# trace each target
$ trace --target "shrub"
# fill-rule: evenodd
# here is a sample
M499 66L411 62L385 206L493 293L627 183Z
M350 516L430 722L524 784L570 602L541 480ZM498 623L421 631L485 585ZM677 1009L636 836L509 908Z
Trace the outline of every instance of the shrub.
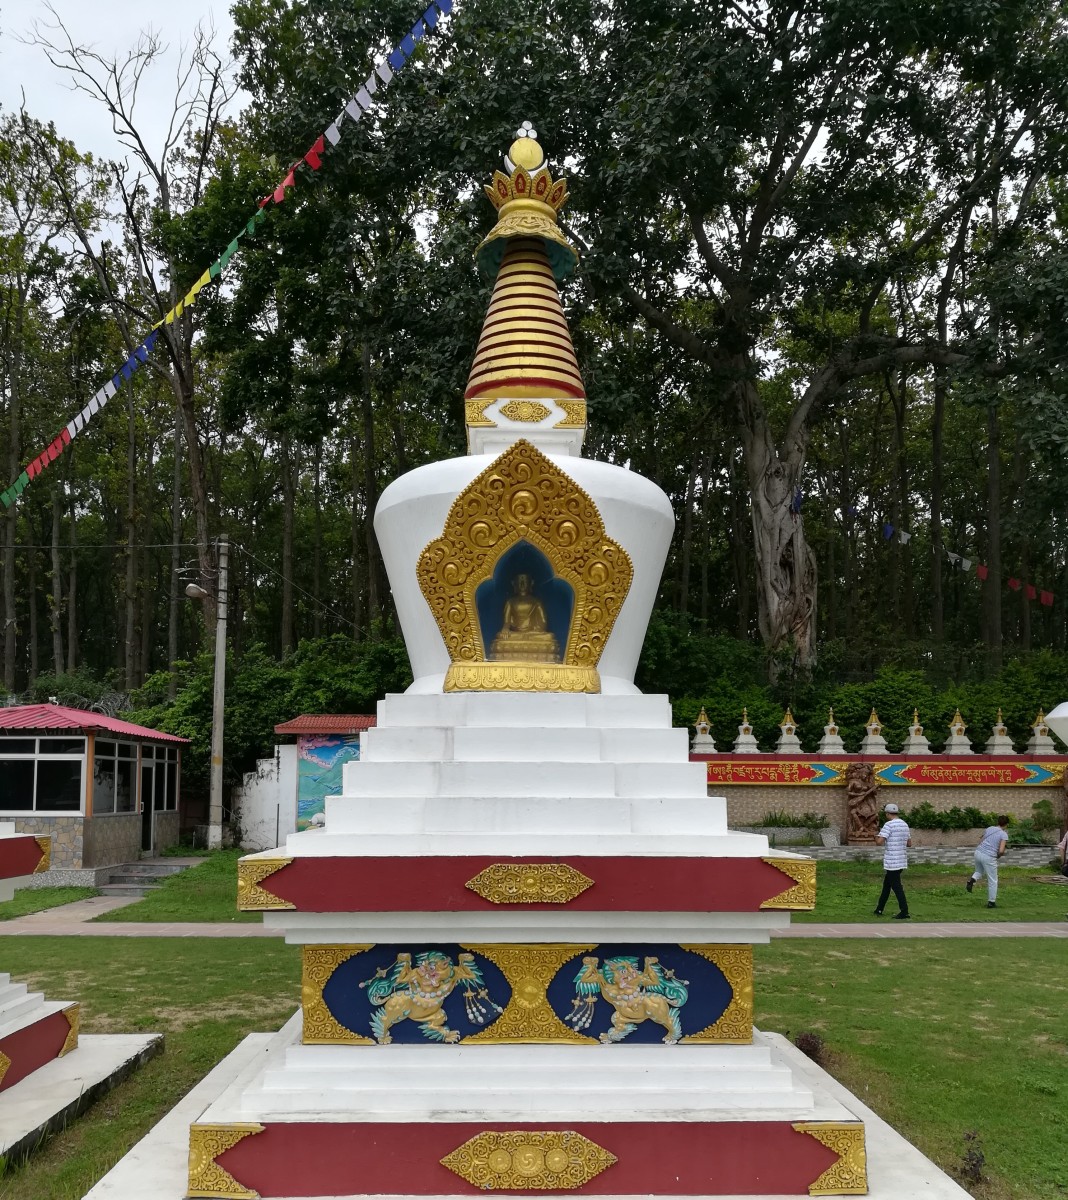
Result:
M758 824L763 827L780 828L794 828L802 826L801 820L785 810L771 810L765 813Z
M823 1065L826 1057L826 1045L823 1038L819 1034L804 1030L793 1038L795 1046L813 1061L819 1065Z
M1048 797L1035 802L1032 806L1032 822L1038 830L1059 830L1060 824L1054 813L1052 804Z
M1048 845L1048 839L1035 825L1032 819L1028 818L1010 823L1008 843L1010 847L1023 846L1039 846Z

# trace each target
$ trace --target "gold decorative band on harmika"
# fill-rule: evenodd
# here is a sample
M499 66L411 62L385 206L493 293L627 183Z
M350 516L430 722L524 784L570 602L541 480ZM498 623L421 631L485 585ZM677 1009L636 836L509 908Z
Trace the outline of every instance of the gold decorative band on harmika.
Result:
M809 1187L809 1196L863 1195L868 1191L864 1126L859 1122L799 1122L792 1125L795 1131L806 1133L839 1155L839 1159L820 1175Z
M264 882L279 870L292 863L293 859L287 857L265 858L250 858L239 859L238 866L237 897L237 907L239 911L284 910L291 910L297 907L293 903L280 898L264 886Z
M617 1162L617 1157L577 1131L487 1131L474 1136L440 1160L443 1165L469 1183L483 1191L512 1190L564 1191L577 1189Z
M761 910L778 910L801 911L814 909L816 902L816 860L809 858L792 858L769 856L761 860L777 869L794 882L780 893L762 902L760 906Z
M565 904L575 899L593 885L594 881L566 863L497 863L486 867L466 883L465 887L494 904L518 904L541 903Z
M210 1198L214 1200L255 1200L259 1193L245 1187L215 1161L218 1157L247 1137L263 1132L265 1127L257 1123L230 1123L215 1125L202 1125L194 1124L190 1126L187 1196L191 1198Z
M599 674L596 668L554 664L494 662L453 662L447 670L444 685L444 692L467 691L520 691L582 693L599 694L601 690Z

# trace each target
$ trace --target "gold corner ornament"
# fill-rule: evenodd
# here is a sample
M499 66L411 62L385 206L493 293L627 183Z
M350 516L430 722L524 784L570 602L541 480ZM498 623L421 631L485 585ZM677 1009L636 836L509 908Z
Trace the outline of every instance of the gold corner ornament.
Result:
M238 865L237 896L237 907L239 911L280 910L294 910L296 905L279 897L262 886L264 880L291 863L294 859L287 857L276 858L248 858L239 860Z
M323 989L338 966L358 954L373 948L369 945L304 945L302 949L302 976L301 995L303 1044L355 1044L374 1045L374 1039L355 1032L340 1023L330 1011L323 997Z
M769 856L763 857L762 861L776 868L793 881L793 885L782 892L763 901L760 906L761 910L813 910L816 902L816 860L806 858L790 858Z
M188 1180L187 1196L191 1198L210 1198L214 1200L255 1200L260 1193L243 1186L227 1171L216 1162L217 1158L249 1136L263 1132L265 1127L257 1123L233 1123L214 1125L191 1125L189 1139Z
M68 1022L68 1030L62 1047L57 1057L62 1057L77 1048L80 1028L80 1016L81 1008L80 1004L74 1003L62 1011Z
M578 1132L572 1131L520 1131L487 1131L474 1136L440 1160L443 1165L469 1183L483 1191L508 1190L566 1191L579 1188L617 1162L616 1156Z
M680 945L680 949L697 954L714 964L723 975L731 989L732 997L727 1007L718 1019L697 1033L681 1038L681 1044L748 1044L752 1042L754 993L753 978L753 954L751 945Z
M792 1124L793 1129L811 1136L839 1155L838 1160L820 1175L808 1188L809 1196L860 1195L868 1192L864 1126L859 1122L800 1122Z
M496 400L492 399L471 399L465 400L465 423L467 427L495 427L496 423L485 416L485 411Z
M445 681L445 690L600 691L596 666L633 581L633 565L623 546L607 536L597 504L570 476L525 439L519 439L462 490L450 509L441 535L422 550L416 569L419 585L443 637L452 665ZM478 615L475 591L492 576L500 556L523 540L545 555L557 576L569 584L574 594L573 610L562 664L488 662Z
M559 399L554 402L564 410L565 416L554 424L553 428L584 428L587 423L587 402L583 400L571 400Z
M50 836L42 836L34 838L41 852L41 856L32 873L35 874L44 873L50 869L51 859L52 840Z
M519 904L538 903L565 904L575 899L594 884L593 880L566 863L497 863L485 868L468 881L465 886L493 904Z
M0 1085L2 1085L4 1077L5 1077L12 1064L12 1059L1 1051L0 1052Z

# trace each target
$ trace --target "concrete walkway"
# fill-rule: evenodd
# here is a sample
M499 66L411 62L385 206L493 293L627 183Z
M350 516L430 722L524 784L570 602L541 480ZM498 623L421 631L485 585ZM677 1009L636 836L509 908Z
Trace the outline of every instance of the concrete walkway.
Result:
M120 921L94 922L95 917L118 910L137 901L138 897L113 897L97 896L26 916L0 922L0 936L219 937L282 937L282 931L265 928L261 922L124 922ZM890 920L833 924L796 922L785 928L773 931L773 937L802 938L863 938L867 939L1047 937L1068 938L1068 922L943 922L901 921Z

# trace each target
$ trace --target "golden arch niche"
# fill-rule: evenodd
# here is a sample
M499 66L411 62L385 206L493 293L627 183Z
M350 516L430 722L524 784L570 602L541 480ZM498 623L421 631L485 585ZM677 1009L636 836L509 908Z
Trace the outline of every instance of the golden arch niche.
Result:
M633 566L624 548L607 536L597 504L567 475L529 443L520 439L468 485L451 507L441 536L425 546L416 568L419 584L443 637L451 661L444 691L493 690L600 692L597 664L633 580Z

